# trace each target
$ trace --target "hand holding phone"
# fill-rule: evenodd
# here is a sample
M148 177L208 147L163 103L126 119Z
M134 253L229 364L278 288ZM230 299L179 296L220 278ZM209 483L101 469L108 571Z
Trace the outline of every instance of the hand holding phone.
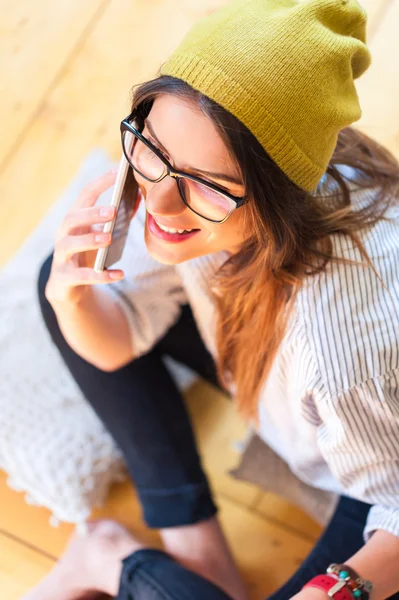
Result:
M117 176L115 172L109 172L84 187L78 199L66 215L56 235L51 272L46 287L46 297L50 303L77 303L90 285L102 283L110 283L123 278L124 273L120 270L97 272L92 268L98 249L109 245L111 241L111 233L101 234L94 226L112 221L115 217L115 207L95 206L99 196L114 184ZM104 209L108 209L108 214L104 214Z

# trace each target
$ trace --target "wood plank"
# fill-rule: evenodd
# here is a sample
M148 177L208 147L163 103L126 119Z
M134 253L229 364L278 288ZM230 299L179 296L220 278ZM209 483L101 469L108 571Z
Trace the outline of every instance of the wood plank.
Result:
M25 499L25 494L16 492L8 487L6 483L7 476L2 470L0 473L0 530L13 535L44 552L52 556L59 556L62 552L68 539L74 528L73 526L65 523L61 524L59 528L51 527L49 521L51 514L46 508L26 504Z
M360 3L367 11L367 39L368 43L372 41L378 30L380 23L393 0L361 0Z
M76 51L54 90L47 95L21 147L17 149L0 180L0 193L3 222L7 223L0 237L0 265L11 257L75 174L78 167L93 147L100 146L109 150L116 161L121 154L119 124L129 111L129 94L132 86L154 76L160 66L197 18L217 5L215 0L183 4L178 0L157 3L155 11L153 2L133 3L129 0L113 0L87 39Z
M66 523L61 523L59 527L51 527L49 520L51 515L50 511L42 507L33 506L26 504L23 493L17 493L6 486L6 475L0 471L0 530L15 536L45 553L57 557L61 555L69 538L74 530L74 526ZM127 482L113 486L106 503L102 508L95 509L92 516L93 519L109 518L119 521L142 539L153 545L159 546L159 537L157 533L147 528L142 520L140 505L131 483Z
M0 81L2 124L2 134L0 138L0 165L15 143L24 137L24 130L31 122L48 89L56 83L82 36L87 35L87 29L102 11L108 0L87 0L83 3L78 0L70 0L66 2L52 2L52 0L41 0L33 3L2 0L2 26L0 39L2 60Z
M323 528L313 519L302 510L283 498L268 492L260 495L253 509L263 516L276 522L281 523L283 527L288 527L297 531L299 535L303 535L306 539L310 539L316 541L321 535Z
M389 148L399 158L399 62L396 58L399 54L399 39L397 33L397 28L399 21L399 0L394 0L389 5L384 17L381 21L370 45L372 56L372 63L369 69L358 79L356 84L363 113L362 118L354 125Z
M240 570L251 591L251 599L257 600L268 596L286 582L294 573L301 564L312 548L313 544L274 525L267 522L259 516L226 498L218 498L221 520L228 539Z
M246 431L246 427L243 421L238 415L233 402L224 394L220 392L214 387L201 381L193 385L186 393L187 403L201 451L204 467L209 477L214 490L221 492L233 498L246 506L252 506L258 496L258 488L248 483L235 480L227 472L236 466L239 460L239 454L234 448L234 444L244 438Z
M217 494L216 500L220 509L220 515L223 526L241 570L252 591L253 598L259 598L261 593L268 594L281 585L295 571L312 547L312 543L270 522L228 498ZM4 484L4 475L0 487L0 503L3 508L1 515L0 527L41 550L56 556L60 556L73 528L65 523L58 528L52 528L48 522L49 513L46 509L25 505L22 495L7 489ZM105 507L94 512L93 518L113 518L122 523L151 546L161 547L158 534L147 529L142 523L137 499L131 484L122 484L114 487ZM0 578L8 577L9 581L8 585L15 585L19 594L26 590L45 575L52 565L49 559L44 560L39 556L40 569L37 568L36 556L22 547L8 557L5 563L0 562ZM20 578L17 572L18 568L28 573L27 578Z
M311 549L312 544L296 536L281 530L277 527L268 523L260 517L226 498L219 498L221 520L241 572L251 591L251 599L255 600L268 595L283 584L297 569ZM9 600L16 600L46 575L53 565L51 560L34 550L0 533L0 585L3 596Z
M1 597L5 600L17 600L29 589L38 583L47 573L52 567L54 563L51 559L28 547L16 539L12 539L0 532L0 583Z

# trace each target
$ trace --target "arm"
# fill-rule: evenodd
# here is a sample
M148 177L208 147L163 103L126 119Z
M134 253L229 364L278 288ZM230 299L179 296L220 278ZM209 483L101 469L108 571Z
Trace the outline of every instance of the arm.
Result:
M78 305L53 305L59 326L67 342L76 353L88 362L104 371L111 371L133 360L134 352L132 338L127 325L127 321L122 309L109 294L104 293L103 288L99 286L91 286Z
M179 274L173 265L166 265L158 262L149 255L144 240L145 207L143 202L131 223L122 258L111 268L124 270L125 276L123 280L110 284L93 286L77 307L55 307L59 324L64 336L75 352L92 364L105 371L113 371L118 369L149 351L177 320L181 311L181 305L188 302Z
M366 544L354 555L344 562L350 566L362 577L371 581L374 585L373 593L370 596L370 600L385 600L395 593L399 591L399 537L385 531L381 530L375 532ZM315 588L307 588L294 596L291 600L328 600L329 596L324 592Z
M372 536L366 544L354 555L345 562L363 577L372 581L374 585L374 589L369 600L384 600L399 591L399 537L396 536L383 530L378 530Z
M363 535L366 544L354 555L347 558L346 563L358 572L360 576L371 581L375 585L370 600L384 600L399 591L399 403L397 394L399 378L399 368L370 379L341 394L333 400L329 400L328 406L319 407L324 423L322 436L327 448L323 453L333 473L350 495L373 505L369 512L366 526ZM304 590L295 596L295 600L327 600L328 596L323 592L314 588Z

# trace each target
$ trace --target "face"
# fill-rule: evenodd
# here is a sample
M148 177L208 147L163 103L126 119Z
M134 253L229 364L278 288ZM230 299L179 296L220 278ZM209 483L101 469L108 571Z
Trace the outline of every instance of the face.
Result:
M181 199L176 180L169 176L156 183L149 182L134 171L135 177L141 190L146 207L145 243L150 254L159 262L167 264L177 264L204 255L224 250L234 253L238 251L244 239L242 222L245 205L235 210L225 223L213 223L199 216L188 208ZM162 149L162 153L175 169L197 176L214 184L235 196L243 196L245 191L239 171L211 120L197 107L177 97L165 94L157 97L147 118L142 134L160 150L159 141L167 152ZM183 236L176 242L163 239L155 234L153 219L161 225L178 230L198 229L192 236ZM204 172L211 172L238 179L236 184L222 178L204 174Z

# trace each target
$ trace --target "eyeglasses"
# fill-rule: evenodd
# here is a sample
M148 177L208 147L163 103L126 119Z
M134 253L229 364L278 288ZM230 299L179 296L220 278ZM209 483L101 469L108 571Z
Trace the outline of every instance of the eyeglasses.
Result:
M122 121L120 127L123 152L131 167L141 176L151 182L158 182L169 175L176 180L181 198L186 206L198 215L207 220L217 223L223 223L229 218L233 211L240 207L247 201L246 197L236 197L224 191L219 187L200 178L181 171L176 171L159 150L136 129L132 122L136 124L134 120L134 112Z

